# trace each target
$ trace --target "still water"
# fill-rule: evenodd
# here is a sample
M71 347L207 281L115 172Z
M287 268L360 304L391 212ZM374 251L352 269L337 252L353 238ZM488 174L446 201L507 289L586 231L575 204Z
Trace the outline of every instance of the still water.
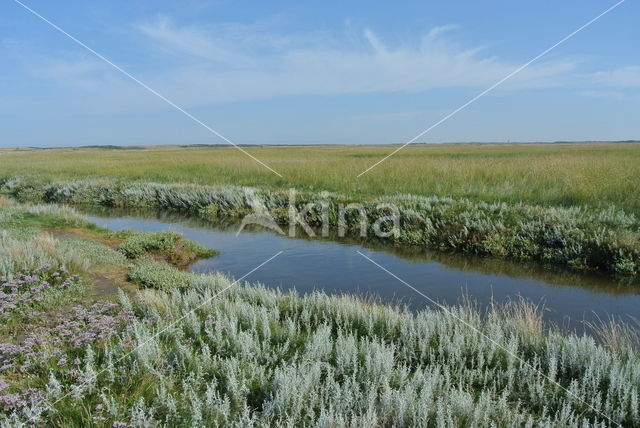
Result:
M236 278L243 276L279 251L284 251L281 255L250 275L245 280L283 289L295 289L302 294L321 289L328 293L347 293L375 299L381 302L400 303L416 310L433 305L428 300L360 255L360 251L419 291L437 302L448 304L460 303L463 298L469 297L481 305L525 298L545 307L545 319L569 329L584 331L584 322L613 317L628 321L640 317L640 283L623 284L603 275L578 273L547 266L441 253L414 248L399 248L349 239L290 238L264 229L245 230L237 236L238 223L216 224L174 213L140 210L99 209L82 207L79 211L84 212L92 222L111 230L134 229L145 231L175 231L207 247L219 250L221 254L213 258L199 261L190 267L191 271L201 273L220 271Z

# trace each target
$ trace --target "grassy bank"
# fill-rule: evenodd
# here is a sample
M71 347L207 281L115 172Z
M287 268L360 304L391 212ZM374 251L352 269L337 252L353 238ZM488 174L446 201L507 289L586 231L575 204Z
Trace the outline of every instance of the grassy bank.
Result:
M143 288L137 293L114 300L88 302L58 311L31 303L23 318L25 335L4 336L0 348L0 423L11 427L25 422L50 426L329 426L534 426L639 425L640 356L628 332L604 327L601 333L610 340L604 346L591 337L570 335L543 328L540 311L525 303L496 307L482 314L471 305L451 308L451 313L429 310L413 313L395 308L368 304L351 297L332 297L319 293L304 297L242 282L230 288L231 280L223 275L197 275L178 270L157 257L158 248L169 248L170 235L132 235L111 247L97 231L91 238L58 239L43 229L96 231L70 210L51 206L20 206L4 200L0 206L0 224L4 232L0 244L5 282L23 281L23 271L38 285L54 276L82 287L91 287L89 275L99 264L125 268L129 279ZM461 319L479 330L466 328ZM132 236L135 244L123 245Z
M70 180L96 176L169 183L260 185L273 189L292 187L315 192L331 191L359 199L401 193L420 195L471 199L477 201L519 203L548 206L566 206L582 205L602 207L613 206L640 215L640 144L533 144L527 145L484 145L409 146L361 177L355 176L395 149L387 146L264 147L250 147L246 150L279 171L284 177L278 177L233 148L165 148L125 150L80 149L0 151L0 176L22 175L27 172L52 178Z
M475 202L470 200L404 195L362 199L367 216L368 236L374 236L373 226L390 212L376 208L382 203L391 203L399 209L400 219L399 232L385 239L394 244L413 245L440 250L519 260L529 260L566 266L577 269L595 269L619 275L634 276L640 272L640 223L636 217L615 209L573 208L556 208L517 204ZM289 220L289 192L234 186L208 186L135 182L104 179L50 182L45 177L31 176L11 178L0 182L0 191L19 199L63 203L87 204L122 207L151 207L175 210L208 218L233 217L241 218L259 206L274 215L276 221L286 225ZM339 204L346 205L354 200L342 195L306 192L296 194L296 208L301 212L309 201L317 204L307 212L305 219L311 226L318 226L325 220L335 228L341 224L352 234L360 233L360 212L351 210L342 218L339 212ZM329 207L325 217L322 212L321 202Z

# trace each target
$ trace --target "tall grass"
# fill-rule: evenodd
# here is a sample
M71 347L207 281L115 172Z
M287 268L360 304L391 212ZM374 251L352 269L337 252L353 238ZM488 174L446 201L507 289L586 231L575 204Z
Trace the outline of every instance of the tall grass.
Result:
M92 240L80 238L57 239L54 235L41 229L42 226L60 225L73 226L88 224L85 220L69 208L48 205L24 206L3 199L0 203L0 337L20 335L24 331L30 331L28 324L40 318L42 311L56 310L86 295L89 289L86 279L70 272L88 273L88 271L111 265L123 265L126 261L126 257L112 249ZM3 371L8 368L2 361L6 356L0 350L0 379Z
M600 207L613 206L640 215L640 144L539 144L517 145L498 144L494 145L417 145L407 147L360 178L355 176L392 151L395 147L383 146L267 147L250 147L245 149L279 171L284 177L278 177L233 148L178 148L174 147L120 151L92 149L76 149L13 151L0 151L0 176L8 177L28 173L43 175L51 179L78 179L96 176L107 176L125 179L173 183L258 185L274 189L290 187L312 191L332 191L360 199L369 196L383 196L397 193L470 199L475 201L523 203L548 206L565 206L584 205Z
M12 272L33 269L42 265L51 265L55 267L66 267L81 271L85 271L102 264L109 263L121 263L125 257L103 245L87 239L74 239L63 241L57 239L50 233L40 229L41 225L71 226L88 225L85 219L70 208L51 205L19 205L6 200L0 202L0 261L0 276L10 277Z

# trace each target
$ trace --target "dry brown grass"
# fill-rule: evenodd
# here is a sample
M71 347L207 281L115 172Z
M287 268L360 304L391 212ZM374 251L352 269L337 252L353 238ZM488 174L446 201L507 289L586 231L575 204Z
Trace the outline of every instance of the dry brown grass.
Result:
M601 342L615 352L619 352L630 349L640 349L640 320L634 318L629 321L625 321L612 317L603 320L599 318L599 321L586 323L587 327L591 329Z

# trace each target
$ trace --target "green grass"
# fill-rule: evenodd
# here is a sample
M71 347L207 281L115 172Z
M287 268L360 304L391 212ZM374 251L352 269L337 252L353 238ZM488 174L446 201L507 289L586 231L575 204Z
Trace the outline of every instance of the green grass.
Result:
M118 250L131 260L150 252L154 253L167 258L167 260L174 264L183 264L189 261L198 258L206 258L213 257L218 251L207 249L194 241L184 240L180 234L170 231L153 233L147 232L123 231L114 235L118 238L123 239L118 248Z
M355 176L393 150L391 146L251 147L246 151L262 160L282 174L282 179L233 148L179 148L175 147L127 150L78 149L0 151L0 176L38 174L51 179L76 179L91 176L103 176L168 183L226 184L254 186L258 185L278 189L292 187L304 190L336 192L358 198L403 193L431 196L442 196L487 201L520 202L549 206L615 206L637 215L640 211L640 144L542 144L409 146L360 178Z

